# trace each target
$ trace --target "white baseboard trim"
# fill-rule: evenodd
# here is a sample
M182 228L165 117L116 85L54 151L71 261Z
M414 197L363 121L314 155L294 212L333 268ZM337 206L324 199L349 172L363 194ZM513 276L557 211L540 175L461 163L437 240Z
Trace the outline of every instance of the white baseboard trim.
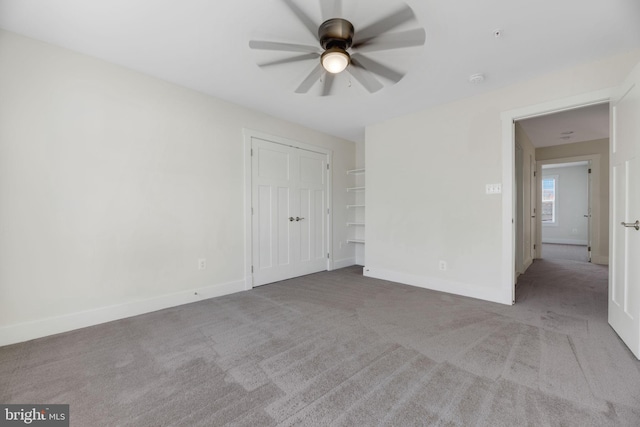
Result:
M395 282L418 287L442 292L464 296L508 305L512 305L511 294L513 290L508 289L508 296L504 290L498 289L492 289L465 283L450 281L438 278L424 276L420 276L399 272L392 271L365 266L363 270L364 276L379 279Z
M9 345L82 328L135 316L173 307L234 293L246 290L244 280L186 291L105 307L17 324L0 327L0 346Z
M523 275L533 263L534 262L533 258L529 258L524 261L523 270Z
M333 269L339 269L349 267L355 265L356 265L356 259L354 258L347 258L349 259L335 260L333 264Z
M542 241L543 243L558 244L579 245L585 245L585 246L589 243L585 240L572 239L552 238L543 238Z
M591 262L594 264L603 265L609 265L609 258L608 256L604 256L594 255L592 253L592 258Z

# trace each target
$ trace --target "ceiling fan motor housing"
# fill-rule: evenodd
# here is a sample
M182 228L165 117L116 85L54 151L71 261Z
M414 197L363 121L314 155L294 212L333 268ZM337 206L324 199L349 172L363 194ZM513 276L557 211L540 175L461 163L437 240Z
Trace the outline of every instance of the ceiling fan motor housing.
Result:
M334 18L326 21L321 24L318 31L321 46L325 49L338 48L345 50L349 49L351 46L353 41L354 29L353 25L347 20L339 18Z

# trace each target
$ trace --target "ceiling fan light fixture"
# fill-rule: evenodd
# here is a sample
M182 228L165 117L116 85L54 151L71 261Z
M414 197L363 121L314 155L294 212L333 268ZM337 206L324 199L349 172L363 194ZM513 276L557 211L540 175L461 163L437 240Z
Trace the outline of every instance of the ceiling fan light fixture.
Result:
M350 58L349 54L345 50L340 48L335 47L326 50L321 57L321 62L323 67L326 71L330 73L337 74L345 70L350 62Z

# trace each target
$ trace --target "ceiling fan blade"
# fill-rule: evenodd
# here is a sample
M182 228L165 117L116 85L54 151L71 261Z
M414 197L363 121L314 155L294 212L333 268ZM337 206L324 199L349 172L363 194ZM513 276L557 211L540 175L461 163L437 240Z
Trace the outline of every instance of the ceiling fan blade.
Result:
M417 29L387 34L358 41L359 42L353 44L353 48L361 52L371 52L418 46L424 45L426 38L426 31L422 28Z
M352 56L352 62L355 61L362 68L373 73L386 78L396 83L400 81L405 74L399 72L380 63L365 56L360 54L354 53Z
M334 82L335 76L336 75L328 72L326 73L325 73L323 90L321 96L329 96Z
M347 70L358 82L370 92L373 93L383 88L382 83L370 73L356 60L352 58L351 63Z
M354 43L371 38L376 37L415 18L415 15L410 7L405 4L403 7L383 18L357 31L354 38Z
M322 13L322 17L323 21L333 18L338 18L342 16L342 0L320 0L320 4Z
M320 55L316 53L310 53L308 54L300 55L288 58L286 58L269 62L260 64L257 65L260 67L265 67L284 64L302 61L320 58Z
M313 36L317 40L319 40L318 31L319 25L314 22L302 9L291 0L282 0L296 16L308 30Z
M324 69L319 62L317 65L310 73L295 91L295 93L307 93L311 88L318 80L322 75L324 73Z
M318 53L320 52L319 46L302 45L298 44L276 42L253 40L249 41L249 47L252 49L262 50L283 51L293 52Z

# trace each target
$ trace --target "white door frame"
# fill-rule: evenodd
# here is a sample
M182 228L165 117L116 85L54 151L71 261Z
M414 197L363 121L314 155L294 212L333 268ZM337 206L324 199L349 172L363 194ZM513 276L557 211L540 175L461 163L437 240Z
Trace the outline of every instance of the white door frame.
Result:
M591 154L578 156L541 160L537 160L537 176L542 178L542 167L546 165L590 161L589 167L592 171L591 176L592 180L592 184L589 195L588 206L591 216L588 220L589 234L588 244L592 247L592 255L595 248L599 248L597 254L591 261L595 264L608 264L608 258L601 255L599 251L601 240L599 228L594 225L600 223L601 216L604 211L600 205L600 185L602 177L601 158L601 154ZM542 258L542 220L541 215L536 215L536 223L537 227L535 239L538 244L536 248L536 258ZM540 185L542 182L537 180L537 189L540 196L536 198L536 207L538 212L542 212L542 197Z
M503 249L501 269L502 273L501 286L501 302L508 304L515 304L515 220L515 208L513 188L515 168L515 121L559 112L602 103L609 102L613 95L615 88L611 88L579 95L506 111L501 114L502 130L502 184L503 188L502 201L502 245Z
M332 223L331 219L332 205L332 177L331 170L333 151L329 149L308 144L282 137L280 137L249 129L243 127L244 151L245 202L244 207L245 235L245 255L244 272L245 290L249 290L253 288L252 258L253 249L252 244L253 241L252 234L252 160L251 151L253 138L256 138L291 147L324 154L326 157L328 167L327 174L327 181L326 201L327 211L326 245L329 256L327 257L326 267L330 272L333 268L332 237Z

